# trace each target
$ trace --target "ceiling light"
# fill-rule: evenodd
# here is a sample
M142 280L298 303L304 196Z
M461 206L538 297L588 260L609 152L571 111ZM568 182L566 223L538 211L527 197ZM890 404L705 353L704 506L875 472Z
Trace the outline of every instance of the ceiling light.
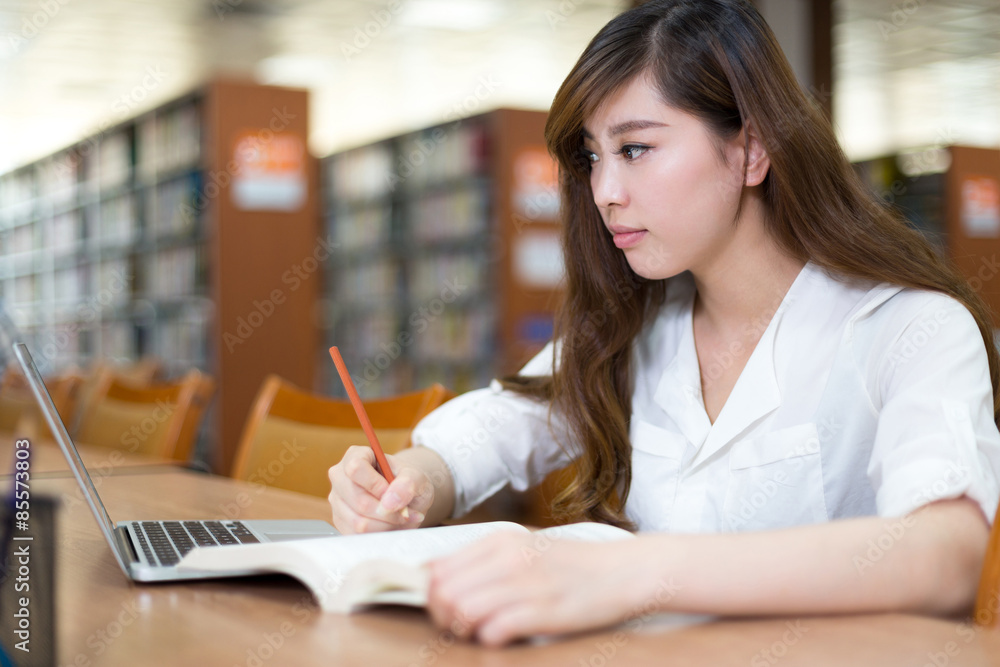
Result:
M405 25L414 27L437 28L465 31L483 30L490 27L499 21L505 11L496 0L411 0L404 5L400 14L400 22Z
M327 82L334 70L332 63L318 57L294 54L280 54L259 61L255 69L256 77L260 83L273 85L296 86L308 87Z

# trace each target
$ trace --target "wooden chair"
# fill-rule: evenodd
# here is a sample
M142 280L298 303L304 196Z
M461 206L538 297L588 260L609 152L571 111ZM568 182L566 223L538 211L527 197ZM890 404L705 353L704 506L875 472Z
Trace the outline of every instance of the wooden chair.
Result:
M16 362L10 362L2 371L2 375L0 375L0 392L12 388L19 388L27 389L27 383L22 371Z
M8 371L0 387L0 431L15 433L20 436L48 440L55 440L22 374L19 379L12 377L14 373ZM59 376L47 378L45 383L56 408L65 423L71 424L83 378L75 373L67 373Z
M28 389L5 386L0 392L0 432L9 433L16 433L23 425L25 419L31 412L36 403L34 398Z
M0 377L0 432L9 433L14 433L24 415L30 408L34 401L24 377L16 363L10 363L3 371Z
M348 446L368 444L350 401L311 394L271 374L264 381L245 426L231 473L232 477L326 498L329 492L328 468L340 461ZM364 405L383 449L388 453L394 453L408 446L411 431L420 419L455 395L439 383L424 390L383 399L365 401Z
M973 617L976 624L982 626L996 629L1000 629L1000 505L996 513L986 554L984 560Z
M186 462L190 456L202 417L214 390L214 380L197 370L192 370L176 382L139 386L120 379L115 373L105 372L95 388L75 436L80 442L119 449Z
M158 358L146 355L133 362L123 365L109 366L117 376L131 383L138 385L149 385L163 381L165 371L163 362Z
M78 433L83 415L89 412L91 402L98 388L104 389L104 385L109 382L109 378L113 376L135 387L147 387L164 381L164 365L158 358L147 355L131 363L114 365L105 360L97 360L92 363L86 373L82 374L83 382L79 389L75 412L72 421L65 421L71 433Z

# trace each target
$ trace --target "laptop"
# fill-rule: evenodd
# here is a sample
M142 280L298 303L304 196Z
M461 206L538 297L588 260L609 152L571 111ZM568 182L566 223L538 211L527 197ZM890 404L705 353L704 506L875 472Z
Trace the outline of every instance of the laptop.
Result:
M132 521L115 523L110 517L86 468L59 414L26 346L20 342L13 344L14 352L45 418L75 477L92 512L120 567L129 578L138 582L155 582L251 575L256 572L235 570L231 572L178 571L176 565L187 552L196 547L224 548L228 545L282 541L340 535L330 524L319 520L272 520Z

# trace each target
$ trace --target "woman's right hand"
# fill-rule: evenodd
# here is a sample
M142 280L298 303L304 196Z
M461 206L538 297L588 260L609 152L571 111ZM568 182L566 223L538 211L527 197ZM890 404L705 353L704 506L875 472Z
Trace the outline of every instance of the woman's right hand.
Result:
M426 473L419 469L401 464L393 455L386 455L395 478L391 485L376 469L374 453L369 446L351 446L340 462L329 469L331 488L329 499L335 528L343 534L374 532L419 527L434 499L434 487Z

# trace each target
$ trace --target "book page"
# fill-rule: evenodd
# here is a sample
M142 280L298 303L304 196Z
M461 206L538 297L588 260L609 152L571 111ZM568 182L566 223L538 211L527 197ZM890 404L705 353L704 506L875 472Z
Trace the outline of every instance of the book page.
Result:
M315 539L293 543L295 549L338 564L342 568L349 569L358 563L375 559L414 564L420 564L455 551L490 534L503 530L526 532L524 527L512 522L489 522L483 523L442 526L412 530L391 531Z
M634 534L626 530L611 525L594 522L579 522L555 526L535 531L536 535L543 535L552 539L569 539L595 541L610 541L633 538Z
M430 581L430 573L426 565L413 565L403 564L397 561L369 560L353 568L335 597L336 608L331 607L327 610L347 613L360 605L385 604L395 604L422 607L426 605Z
M194 549L184 557L177 568L183 571L215 572L219 575L276 572L285 573L298 579L310 588L323 608L330 611L345 611L355 603L364 601L359 592L366 587L351 582L353 600L348 604L339 600L339 592L357 572L359 578L368 577L370 589L377 592L380 585L375 580L375 573L382 573L387 589L398 591L408 587L423 586L424 600L426 596L426 583L421 584L420 566L429 561L453 552L492 533L505 530L527 532L527 528L511 522L490 522L310 539L305 540ZM380 561L366 570L358 566L370 561Z

